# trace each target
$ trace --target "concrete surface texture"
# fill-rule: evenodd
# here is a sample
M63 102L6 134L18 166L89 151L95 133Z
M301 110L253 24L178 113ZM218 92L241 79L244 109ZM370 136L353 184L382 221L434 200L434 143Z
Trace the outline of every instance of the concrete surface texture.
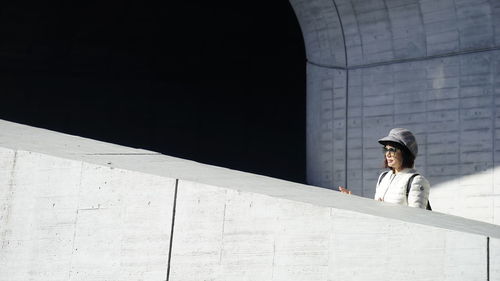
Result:
M324 189L231 170L166 156L153 152L114 145L7 122L0 120L0 280L10 281L23 280L315 280L489 280L500 280L500 226L423 210L394 205Z
M290 0L298 18L304 37L308 62L307 93L307 183L329 188L345 185L356 194L366 197L374 196L376 178L381 171L383 158L377 140L387 134L392 127L404 127L415 133L420 151L415 166L431 183L431 202L435 210L492 223L500 224L500 177L498 172L500 141L500 0L369 0L365 1L345 0Z

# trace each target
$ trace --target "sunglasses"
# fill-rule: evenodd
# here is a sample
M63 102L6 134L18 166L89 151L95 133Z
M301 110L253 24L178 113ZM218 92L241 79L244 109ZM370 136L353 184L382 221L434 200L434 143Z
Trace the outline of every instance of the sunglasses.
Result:
M393 155L400 149L397 148L392 148L394 147L386 148L388 147L383 147L382 150L385 155L388 152Z

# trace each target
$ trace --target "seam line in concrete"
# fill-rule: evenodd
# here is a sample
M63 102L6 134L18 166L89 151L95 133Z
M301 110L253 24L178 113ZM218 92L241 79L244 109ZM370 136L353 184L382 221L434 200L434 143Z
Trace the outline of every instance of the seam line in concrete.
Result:
M172 252L173 239L175 222L176 206L177 200L177 196L179 179L176 179L175 184L174 196L172 212L172 218L171 227L170 240L168 257L167 268L167 272L166 281L169 281L170 275L171 262Z
M389 61L372 63L359 65L347 66L348 67L340 66L335 66L318 63L312 61L307 58L307 63L316 66L324 68L344 70L353 70L373 67L389 65L403 63L424 61L432 59L440 58L453 57L466 54L471 54L485 52L496 51L500 50L500 46L496 47L477 49L465 50L456 52L452 52L444 54L440 54L422 57L411 58L403 59L398 59Z
M489 236L485 238L487 238L487 259L486 263L487 269L487 281L490 281L490 238Z
M348 103L349 81L349 72L348 70L344 72L346 76L345 79L345 125L344 123L345 129L345 133L344 135L345 141L344 158L345 156L344 167L344 186L348 188L349 187L348 182L348 152ZM346 39L342 19L341 19L337 4L336 4L335 0L332 0L332 2L336 11L339 22L340 27L343 41L344 51L345 62L345 66L347 69L348 61ZM335 186L331 187L335 189ZM360 195L363 196L363 193ZM333 112L333 106L332 109Z
M224 245L224 236L225 226L225 222L227 203L224 204L223 218L222 223L221 240L220 250L219 257L219 264L222 264L223 249ZM227 196L227 193L226 194Z

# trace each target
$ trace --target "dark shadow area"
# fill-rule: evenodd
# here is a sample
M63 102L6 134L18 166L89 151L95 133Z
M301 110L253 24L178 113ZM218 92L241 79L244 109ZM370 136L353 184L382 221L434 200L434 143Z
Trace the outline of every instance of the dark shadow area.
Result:
M301 182L305 182L305 55L301 31L290 4L284 1L222 2L191 1L157 4L142 2L131 4L115 1L83 1L76 3L66 1L56 4L38 3L26 5L21 2L4 3L0 17L0 45L1 99L0 118L7 120L118 144L156 151L164 154L235 169Z

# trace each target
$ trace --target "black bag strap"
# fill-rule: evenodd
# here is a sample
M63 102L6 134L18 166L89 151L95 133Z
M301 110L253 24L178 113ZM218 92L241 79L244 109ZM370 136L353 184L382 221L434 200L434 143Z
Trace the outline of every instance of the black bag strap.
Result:
M408 182L407 184L406 193L406 197L408 201L408 199L409 194L411 187L411 183L412 185L413 178L419 175L417 172L416 174L414 174L410 177ZM432 210L430 203L430 201L428 200L426 208L426 210Z
M378 181L378 185L380 185L380 183L384 177L388 174L389 171L386 171L382 173L381 174L379 177Z
M415 177L419 175L418 173L414 174L409 178L407 185L406 192L406 197L408 198L411 187L412 182L414 178Z

